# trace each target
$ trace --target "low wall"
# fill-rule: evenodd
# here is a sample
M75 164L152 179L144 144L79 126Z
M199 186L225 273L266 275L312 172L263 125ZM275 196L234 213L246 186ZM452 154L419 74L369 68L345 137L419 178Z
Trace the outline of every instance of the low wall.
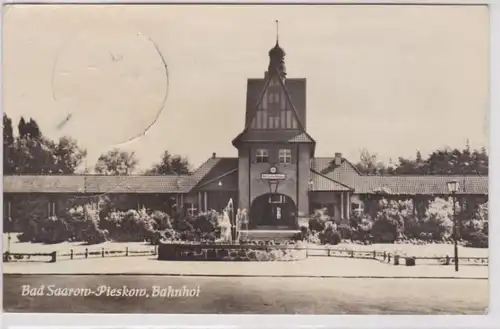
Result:
M257 245L247 244L243 245L231 244L192 244L170 243L160 243L158 250L158 260L193 261L292 261L304 259L308 256L305 249L301 248L297 245Z

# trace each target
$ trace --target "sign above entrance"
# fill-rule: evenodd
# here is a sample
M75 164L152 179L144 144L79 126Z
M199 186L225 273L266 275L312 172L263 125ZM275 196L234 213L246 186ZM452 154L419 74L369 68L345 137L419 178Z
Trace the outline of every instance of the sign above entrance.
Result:
M261 179L268 180L283 180L286 178L285 174L277 172L277 168L274 166L272 166L269 170L269 172L267 173L262 173L261 175Z

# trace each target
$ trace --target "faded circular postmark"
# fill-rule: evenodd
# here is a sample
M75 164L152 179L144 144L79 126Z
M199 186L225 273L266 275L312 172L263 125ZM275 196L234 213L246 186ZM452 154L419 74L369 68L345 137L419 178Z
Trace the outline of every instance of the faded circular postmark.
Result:
M152 38L136 29L125 26L114 26L104 32L85 25L79 29L65 41L55 57L51 75L52 97L65 115L56 124L58 129L66 130L85 145L105 150L126 143L142 136L156 123L165 107L169 89L169 76L166 60L159 47Z

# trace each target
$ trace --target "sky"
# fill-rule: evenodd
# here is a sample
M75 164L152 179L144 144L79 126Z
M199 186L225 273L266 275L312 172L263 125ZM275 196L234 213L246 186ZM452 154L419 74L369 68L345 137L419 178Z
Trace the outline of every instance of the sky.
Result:
M285 59L289 78L307 78L307 130L317 142L316 156L333 156L337 151L353 162L358 161L361 148L367 148L385 162L396 161L399 156L413 157L418 149L424 155L443 147L463 147L468 140L472 148L488 147L489 81L489 26L488 9L484 6L389 6L209 5L11 5L3 11L3 110L17 123L21 116L35 118L46 136L54 139L67 135L76 139L88 152L87 167L93 167L99 155L115 147L136 153L143 170L160 160L164 150L187 157L197 167L215 152L220 156L238 156L230 141L244 128L246 78L263 78L268 62L268 51L275 45L276 33L275 20L279 20L279 40L287 55Z

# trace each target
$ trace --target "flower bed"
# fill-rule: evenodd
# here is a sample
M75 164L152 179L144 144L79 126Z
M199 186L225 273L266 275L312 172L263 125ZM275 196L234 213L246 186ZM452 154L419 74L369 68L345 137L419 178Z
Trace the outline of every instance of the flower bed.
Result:
M180 243L174 242L172 243L160 243L158 250L158 260L195 261L290 261L306 259L306 251L297 244L268 244L260 243L246 244L208 243Z

